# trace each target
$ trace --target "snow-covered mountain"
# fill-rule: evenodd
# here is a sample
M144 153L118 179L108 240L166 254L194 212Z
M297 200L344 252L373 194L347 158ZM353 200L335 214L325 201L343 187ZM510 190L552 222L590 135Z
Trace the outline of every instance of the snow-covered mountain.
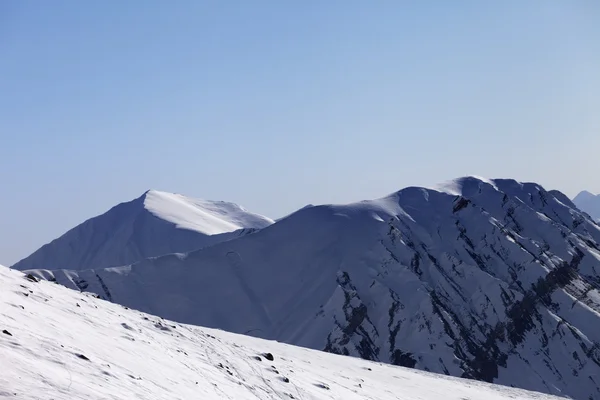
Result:
M224 329L312 348L405 366L582 399L600 398L600 274L600 228L560 192L545 190L537 184L466 177L432 189L409 187L381 199L346 205L328 205L305 208L256 233L184 255L168 255L117 268L76 271L31 271L35 274L75 289L92 291L109 300L181 322Z
M581 191L573 200L574 204L580 209L589 214L593 218L598 221L600 221L600 195L596 195L591 193L587 191Z
M0 266L0 366L0 398L41 400L102 399L236 399L335 399L354 400L369 399L436 400L442 398L450 400L497 400L520 399L552 400L557 398L536 393L438 375L310 350L210 329L184 325L135 311L42 281L36 282L19 272Z
M187 252L244 235L274 223L269 218L249 212L236 204L219 201L210 201L195 199L176 194L150 190L135 200L117 205L104 214L88 220L38 250L12 267L21 270L36 268L55 269L63 268L74 269L100 268L130 264L146 258L172 253Z

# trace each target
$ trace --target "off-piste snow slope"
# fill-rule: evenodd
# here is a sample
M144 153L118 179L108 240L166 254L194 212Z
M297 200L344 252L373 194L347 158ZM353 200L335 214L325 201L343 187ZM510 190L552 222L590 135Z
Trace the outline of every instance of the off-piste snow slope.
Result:
M256 233L184 255L168 255L117 268L77 271L30 271L37 276L53 280L71 288L95 292L105 299L176 321L217 328L341 354L580 399L600 399L600 274L600 228L565 196L532 183L466 177L432 189L409 187L381 199L346 205L325 205L305 208Z
M77 269L100 268L130 264L146 258L172 253L187 252L244 235L269 225L274 222L263 216L251 213L233 203L195 199L176 194L150 190L137 199L117 205L105 213L84 222L14 265L12 268L22 270L35 268L58 269Z
M580 209L588 214L597 221L600 221L600 195L596 195L591 193L587 191L582 191L573 199L573 203Z
M230 333L172 322L98 299L88 293L79 293L45 281L36 282L17 271L0 266L0 398L25 400L124 399L204 399L229 399L234 400L255 399L340 399L463 400L554 399L547 395L438 375L316 351Z

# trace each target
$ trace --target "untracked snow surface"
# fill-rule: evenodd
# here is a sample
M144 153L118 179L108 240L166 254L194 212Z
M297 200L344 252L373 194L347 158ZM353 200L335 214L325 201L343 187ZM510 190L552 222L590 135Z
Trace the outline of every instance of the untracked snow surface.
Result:
M88 220L38 250L28 257L15 264L13 268L21 270L37 268L51 269L85 269L110 267L129 264L148 258L173 253L187 252L246 235L274 223L271 219L252 213L233 203L195 199L176 194L150 190L137 199L118 205L101 215Z
M333 399L348 400L357 399L446 400L556 399L551 396L473 381L454 378L331 354L215 330L175 323L94 298L91 294L75 292L49 282L31 280L20 272L0 267L0 398L25 400L122 399L229 399L233 400L254 399Z

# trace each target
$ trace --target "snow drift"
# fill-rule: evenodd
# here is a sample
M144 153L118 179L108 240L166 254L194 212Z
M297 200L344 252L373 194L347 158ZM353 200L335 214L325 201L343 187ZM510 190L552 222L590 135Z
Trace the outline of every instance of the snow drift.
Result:
M0 398L69 400L74 399L233 399L337 399L352 400L369 399L436 400L441 398L453 400L555 399L541 394L438 375L310 350L200 327L184 325L132 310L100 300L89 294L75 292L44 281L38 282L18 272L0 266L0 362L3 367L0 373Z
M269 225L274 222L263 216L251 213L236 204L219 201L210 201L195 199L175 194L151 190L135 200L117 205L104 214L86 221L17 263L12 268L22 270L35 268L56 269L81 269L109 267L129 264L147 258L172 253L187 252L244 235Z

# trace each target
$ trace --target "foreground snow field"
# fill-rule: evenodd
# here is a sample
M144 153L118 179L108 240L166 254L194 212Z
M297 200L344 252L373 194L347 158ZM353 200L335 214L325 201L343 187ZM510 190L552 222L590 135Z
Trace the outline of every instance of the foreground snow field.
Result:
M405 400L442 399L470 400L479 399L558 399L552 396L382 364L204 328L175 323L95 298L92 294L73 291L49 282L29 279L23 273L0 266L0 389L0 398L33 399L215 399L400 399Z

